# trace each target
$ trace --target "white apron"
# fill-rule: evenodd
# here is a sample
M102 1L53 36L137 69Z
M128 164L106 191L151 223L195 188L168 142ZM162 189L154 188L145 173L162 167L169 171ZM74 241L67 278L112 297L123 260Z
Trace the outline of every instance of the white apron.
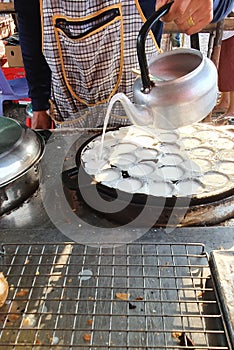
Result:
M124 92L131 100L133 83L135 77L131 70L133 68L139 68L136 50L136 41L138 33L145 19L139 4L137 0L112 1L98 0L41 0L41 8L43 31L43 51L52 72L52 115L57 126L68 127L97 127L102 125L108 101L116 92ZM121 107L116 104L109 124L125 124L129 122ZM152 35L148 35L146 42L146 52L148 59L157 52L156 43Z

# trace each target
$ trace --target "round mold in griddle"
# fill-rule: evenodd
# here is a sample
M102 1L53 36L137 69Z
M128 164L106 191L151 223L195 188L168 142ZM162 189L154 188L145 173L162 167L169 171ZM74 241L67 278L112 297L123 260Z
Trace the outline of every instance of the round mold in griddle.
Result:
M134 154L128 153L124 153L116 155L113 153L114 154L110 154L110 156L109 161L112 166L115 166L122 170L127 170L134 165L137 159L137 158Z
M149 160L157 160L159 153L157 149L147 148L140 148L138 147L135 151L135 155L137 156L138 160L138 161Z
M184 149L189 149L197 147L201 145L202 141L202 140L196 137L184 137L182 138L181 139L181 145L182 145Z
M115 144L111 149L111 154L115 154L116 155L129 153L133 152L137 149L137 145L133 143L129 142L124 142L123 140L118 143Z
M172 132L162 132L157 135L157 136L161 143L162 142L171 143L175 144L179 137L179 136L176 132L170 131Z
M174 182L179 180L184 177L185 172L183 168L179 166L169 166L171 165L167 166L157 167L155 171L160 178L164 179L164 181L169 181Z
M201 174L202 172L202 170L200 166L196 161L196 160L189 159L185 159L183 163L181 165L185 170L186 173L189 178L190 175L191 179L193 176L197 176Z
M98 182L111 182L116 181L120 179L122 175L120 170L116 168L107 168L109 169L105 169L99 172L95 175L95 180Z
M213 169L213 164L212 160L207 159L203 158L193 158L186 160L183 164L186 170L190 171L191 169L192 173L194 173L201 174L205 172L209 171Z
M94 148L87 147L82 153L82 158L84 162L89 162L89 160L97 160L97 161L101 160L105 160L109 158L109 148L105 147L103 147L102 152L102 156L100 160L100 154L101 148L99 147L92 147Z
M213 146L218 149L223 149L232 150L234 147L234 142L230 139L232 138L226 137L220 137L215 140L210 141L211 146Z
M197 125L199 124L192 124L194 125L190 125L182 127L178 129L180 135L192 135L197 132Z
M218 156L220 160L234 161L234 149L230 149L232 150L222 150L218 152Z
M223 135L218 131L215 129L213 130L212 128L211 130L206 128L206 129L201 130L197 130L196 133L196 137L202 140L208 141L211 140L216 140L221 136Z
M234 169L234 165L233 161L222 160L224 161L219 161L216 165L216 170L220 172L229 176L234 176L234 172L233 167Z
M204 191L204 186L201 182L196 179L183 179L185 180L178 181L176 185L176 195L180 197L191 196L201 193Z
M174 186L172 183L163 181L149 181L148 186L148 190L150 195L158 197L165 197L163 198L171 197L174 193Z
M130 137L130 140L135 143L138 147L152 147L154 145L158 144L158 140L152 136L148 135L141 135L137 136L134 136Z
M180 146L176 143L173 144L169 143L163 143L158 146L158 150L162 153L173 153L180 152Z
M128 170L128 174L133 177L140 177L138 178L145 177L149 177L147 176L154 172L155 168L153 162L149 163L145 162L138 162L140 163L135 164L131 167Z
M181 154L175 153L167 153L162 155L159 161L159 166L177 166L183 162L184 160L183 156Z
M215 152L214 151L211 147L201 146L200 147L196 147L189 150L189 153L192 158L198 157L199 158L205 158L205 159L213 157Z
M137 191L141 189L143 185L142 181L138 179L129 177L130 178L123 179L117 182L116 186L118 190L120 190L129 193L137 193Z
M100 171L109 167L109 162L108 164L107 160L102 159L98 159L94 160L95 159L91 159L83 164L88 174L92 175L96 174Z
M215 191L217 189L225 187L229 182L230 180L230 178L226 175L220 172L216 171L211 171L204 173L200 178L201 183L207 188L212 189Z

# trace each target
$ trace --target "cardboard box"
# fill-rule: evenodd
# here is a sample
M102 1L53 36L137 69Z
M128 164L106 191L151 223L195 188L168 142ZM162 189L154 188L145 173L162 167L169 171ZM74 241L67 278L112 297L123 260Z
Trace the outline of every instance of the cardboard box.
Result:
M13 45L6 45L5 50L6 48L6 55L9 67L22 67L24 66L23 62L21 49L19 45L15 46Z

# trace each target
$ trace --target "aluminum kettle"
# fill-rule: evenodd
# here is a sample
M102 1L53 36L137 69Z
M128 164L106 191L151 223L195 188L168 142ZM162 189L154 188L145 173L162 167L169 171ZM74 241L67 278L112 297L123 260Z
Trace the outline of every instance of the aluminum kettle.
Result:
M140 31L137 40L137 52L141 75L135 81L133 87L133 96L134 104L129 100L125 94L119 93L115 95L115 99L121 102L128 117L133 124L150 127L170 130L185 126L200 121L210 113L216 103L218 90L217 77L217 70L213 62L202 54L199 50L180 48L154 56L150 61L148 67L145 50L145 45L146 37L153 24L169 11L172 2L162 7L157 11L153 13L149 19L145 22Z

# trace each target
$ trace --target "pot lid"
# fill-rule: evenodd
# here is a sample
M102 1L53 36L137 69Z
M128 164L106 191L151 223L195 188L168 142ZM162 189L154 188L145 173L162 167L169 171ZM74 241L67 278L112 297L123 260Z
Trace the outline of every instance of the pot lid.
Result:
M30 129L11 118L1 117L0 120L0 187L5 185L14 179L19 176L32 166L40 158L43 149L42 145L42 141L36 132Z

